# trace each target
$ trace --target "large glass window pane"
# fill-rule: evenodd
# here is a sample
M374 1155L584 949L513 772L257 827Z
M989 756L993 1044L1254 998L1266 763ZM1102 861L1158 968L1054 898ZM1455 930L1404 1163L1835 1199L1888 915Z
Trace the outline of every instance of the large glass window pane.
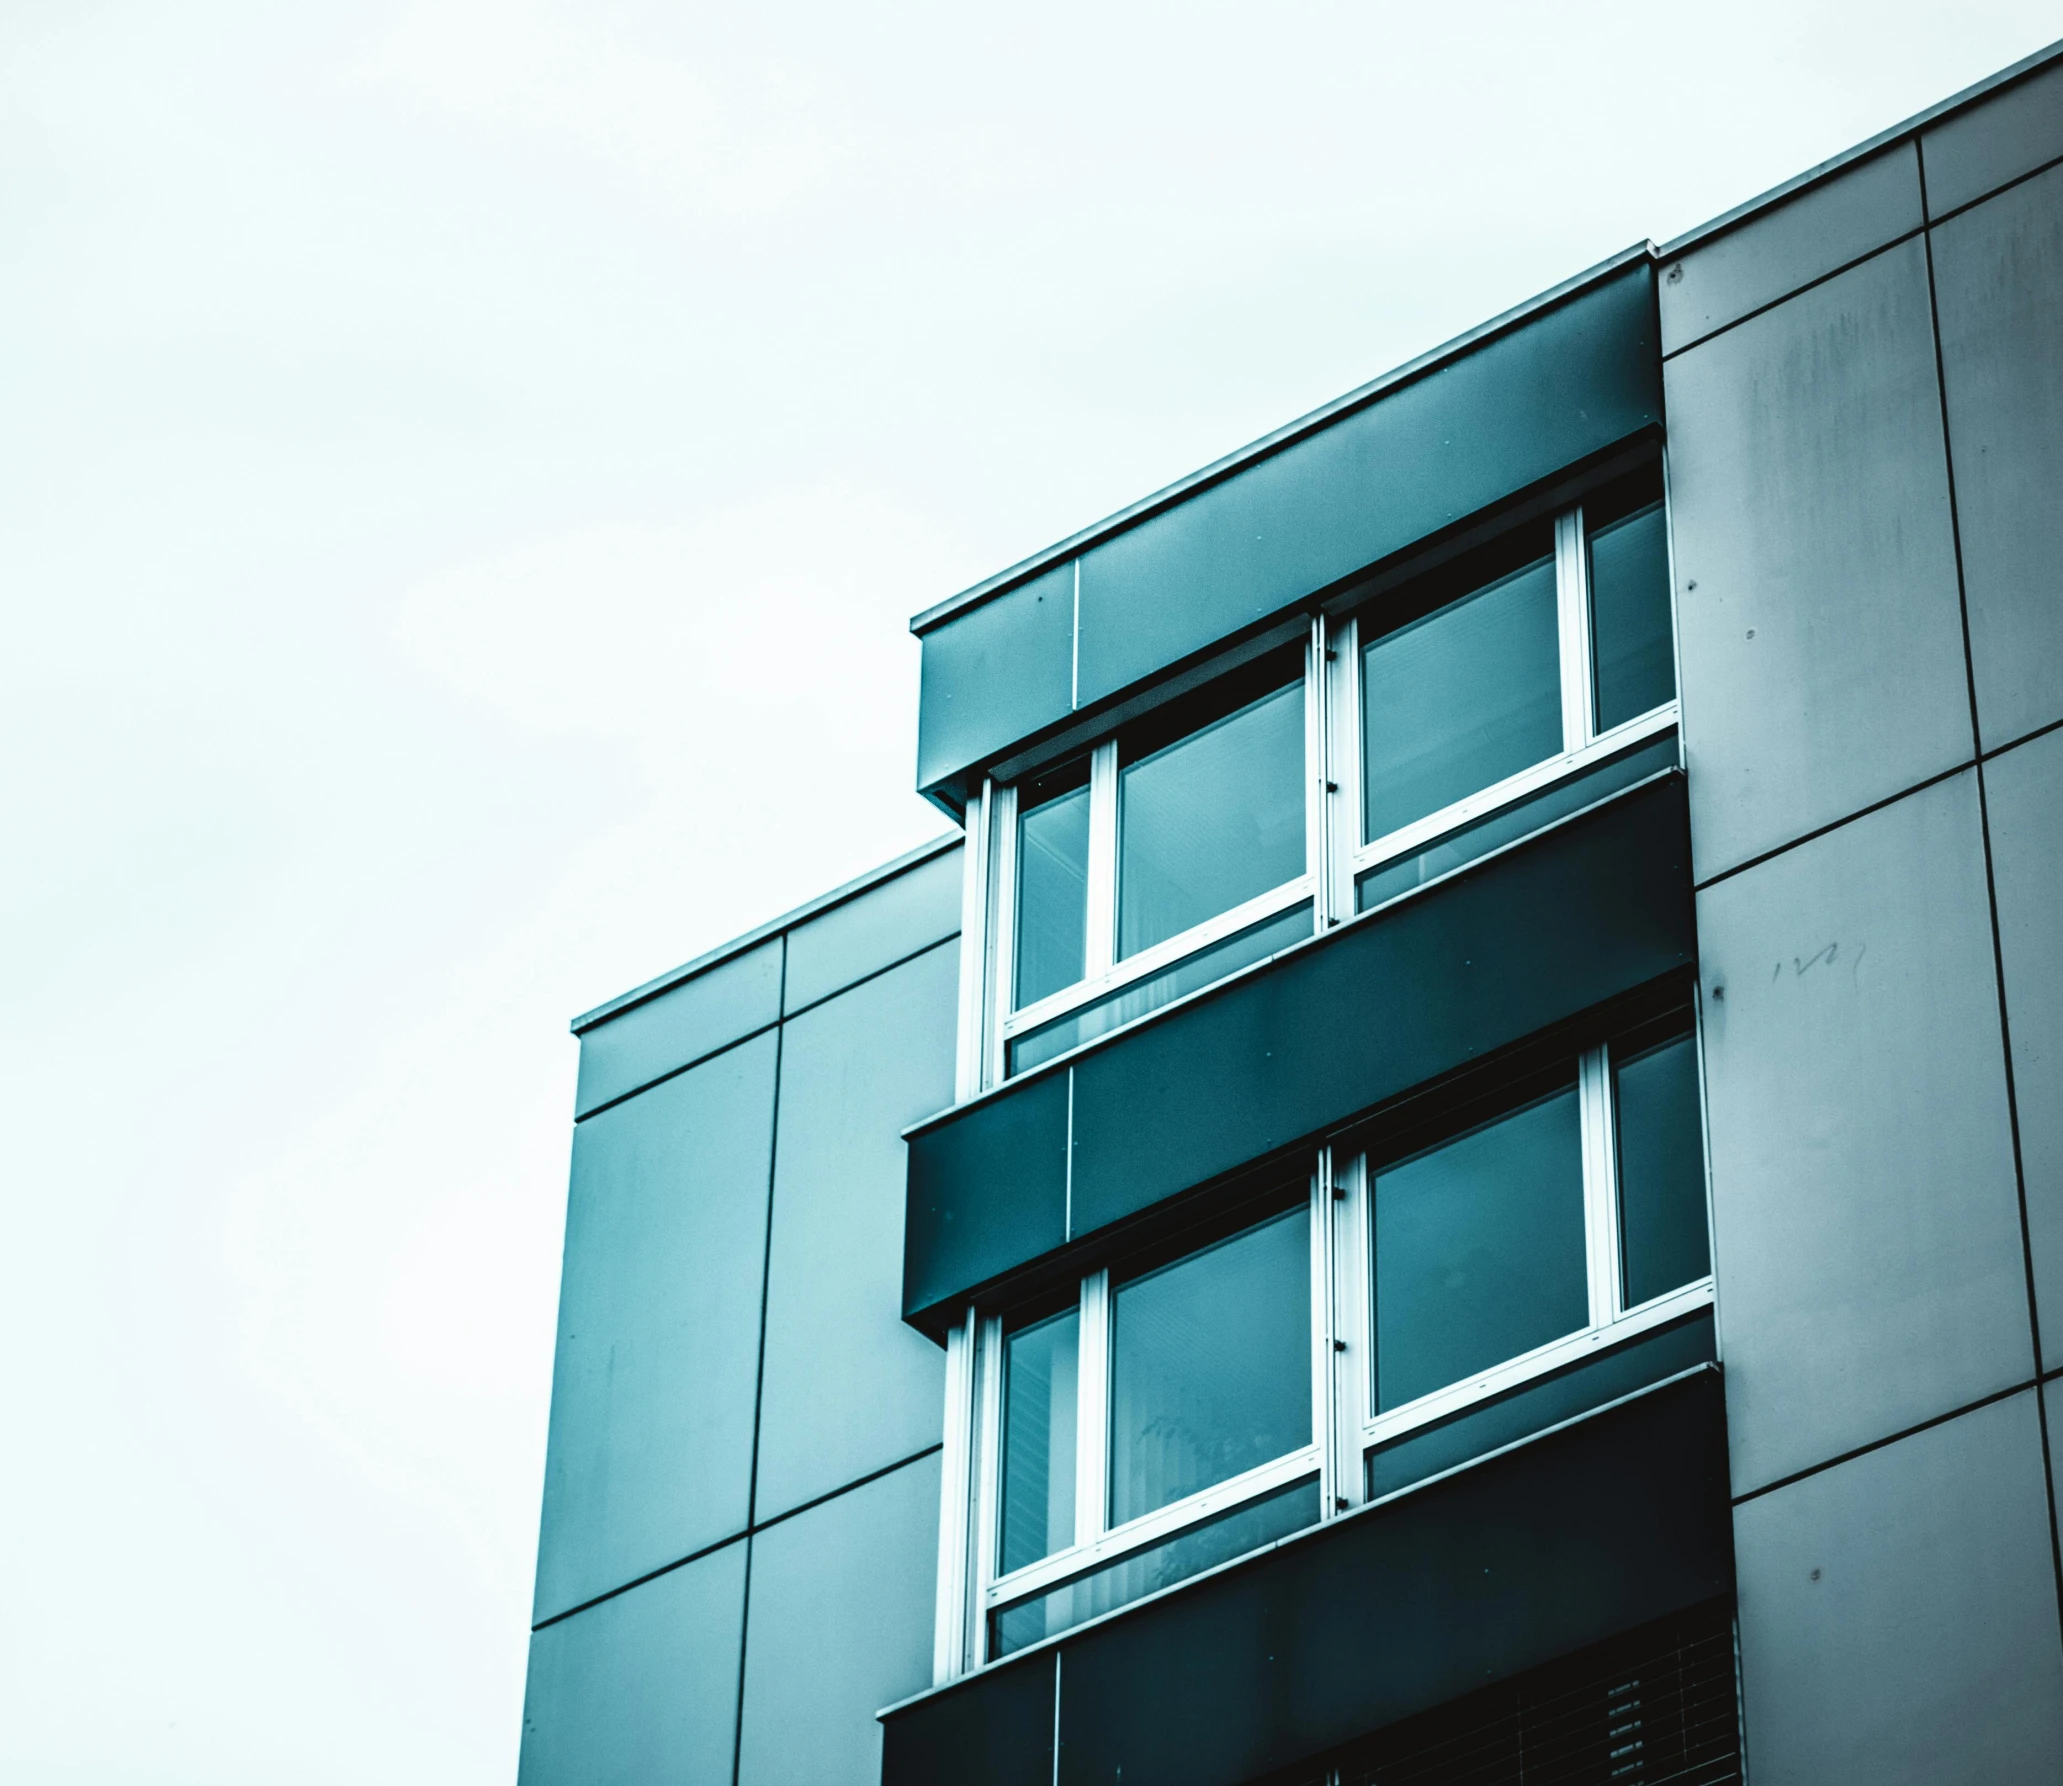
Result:
M1122 768L1120 789L1119 956L1125 958L1299 876L1305 869L1304 704L1301 680L1274 691L1227 716Z
M1006 1575L1074 1543L1079 1329L1079 1311L1071 1310L1011 1334L1005 1341L1005 1391L1001 1536L998 1572Z
M1614 1064L1625 1302L1630 1308L1707 1275L1710 1270L1701 1122L1694 1041L1688 1033Z
M1311 1443L1309 1215L1299 1209L1118 1287L1114 1295L1110 1441L1110 1523L1117 1526Z
M1594 643L1596 722L1599 730L1605 730L1671 700L1675 694L1669 570L1664 509L1656 502L1594 531L1590 539L1590 577Z
M1016 921L1015 1004L1021 1007L1081 980L1084 970L1090 802L1086 763L1077 763L1020 788Z
M1019 1073L1269 956L1314 934L1311 903L1301 902L1286 911L1182 959L1175 965L1015 1039L1010 1046L1009 1073Z
M1378 1411L1390 1410L1588 1325L1588 1308L1582 1170L1577 1093L1572 1087L1376 1173L1374 1190L1375 1390Z
M1317 1523L1320 1513L1317 1478L1309 1476L1183 1530L1179 1535L991 1615L991 1655L1004 1655Z
M1562 750L1562 730L1555 565L1551 554L1372 642L1363 651L1365 827L1368 840L1377 839Z

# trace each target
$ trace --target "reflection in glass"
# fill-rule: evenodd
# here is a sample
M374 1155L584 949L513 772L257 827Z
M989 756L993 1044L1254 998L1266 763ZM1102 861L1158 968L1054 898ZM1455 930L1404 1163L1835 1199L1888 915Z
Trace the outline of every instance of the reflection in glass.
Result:
M1006 1574L1074 1544L1079 1325L1079 1310L1071 1310L1009 1335L1005 1341L1002 1512L998 1573Z
M994 1614L991 1621L991 1655L1002 1656L1317 1523L1320 1515L1317 1478L1309 1476L1182 1531L1178 1536Z
M1692 1037L1687 1033L1614 1065L1625 1303L1629 1308L1708 1275L1710 1268L1703 1153L1695 1051Z
M1075 764L1020 790L1016 930L1015 1004L1020 1007L1081 980L1084 970L1090 800L1085 764Z
M1388 1411L1588 1325L1582 1169L1577 1093L1572 1087L1377 1173L1374 1186L1375 1386L1377 1411Z
M1675 695L1668 553L1663 506L1658 502L1596 530L1590 537L1590 583L1594 641L1596 725L1601 732L1665 703Z
M1110 1445L1110 1523L1118 1526L1312 1442L1309 1215L1301 1208L1115 1288L1113 1319Z
M1151 975L1117 993L1021 1036L1011 1043L1008 1072L1019 1073L1271 955L1312 934L1312 908L1308 900L1181 960L1159 974Z
M1673 733L1546 788L1521 802L1451 833L1432 846L1362 875L1357 882L1357 909L1366 911L1627 787L1657 771L1677 765L1678 743Z
M1363 652L1365 827L1370 842L1561 751L1562 731L1555 566L1551 555L1368 645Z
M1120 787L1119 956L1120 960L1298 877L1305 869L1304 702L1299 680L1123 768Z

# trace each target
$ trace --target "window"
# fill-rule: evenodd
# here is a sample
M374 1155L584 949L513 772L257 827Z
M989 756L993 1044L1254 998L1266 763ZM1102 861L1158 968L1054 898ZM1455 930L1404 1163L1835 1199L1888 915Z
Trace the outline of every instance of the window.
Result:
M1009 847L1000 851L1009 890L1003 905L1010 994L997 1024L1006 1072L1022 1071L1312 934L1305 646L1273 652L1119 733L1090 753L1005 793Z
M1688 1007L1643 1019L1572 1055L1539 1055L1434 1093L1435 1114L1380 1120L1369 1139L1313 1155L1307 1180L1189 1239L1086 1275L1066 1302L1011 1312L971 1310L950 1344L949 1463L940 1665L947 1673L1004 1655L1363 1502L1372 1461L1389 1445L1468 1408L1708 1305L1711 1293L1696 1043Z
M1016 783L990 782L970 823L969 869L989 918L986 957L970 952L970 1032L960 1080L963 1096L1035 1067L1434 879L1677 761L1672 614L1660 472L1653 462L1597 487L1557 515L1523 524L1371 599L1350 598L1310 621L1305 638L1265 646L1261 653Z

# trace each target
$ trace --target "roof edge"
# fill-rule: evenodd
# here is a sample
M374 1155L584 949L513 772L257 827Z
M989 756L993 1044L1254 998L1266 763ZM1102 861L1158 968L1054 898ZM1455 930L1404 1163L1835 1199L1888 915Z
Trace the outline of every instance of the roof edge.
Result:
M1917 134L1952 113L1966 108L2063 57L2062 38L1976 83L1679 236L1655 250L1659 259L1670 259L1748 221L1810 187L1824 181L1901 140Z
M673 989L700 974L840 904L844 903L964 842L964 834L954 830L917 847L677 967L573 1018L568 1028L576 1036L625 1011Z
M1259 438L915 615L909 629L918 636L1156 513L1319 430L1348 413L1471 352L1547 310L1635 264L1654 259L1653 243L1644 241L1631 246Z

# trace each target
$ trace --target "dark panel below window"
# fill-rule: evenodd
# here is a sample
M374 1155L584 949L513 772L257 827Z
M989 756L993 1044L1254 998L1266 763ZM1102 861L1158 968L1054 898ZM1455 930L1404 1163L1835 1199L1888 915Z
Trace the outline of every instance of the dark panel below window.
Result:
M1716 1786L1742 1779L1731 1604L1722 1600L1582 1652L1383 1731L1332 1756L1251 1786Z
M913 1138L909 1150L904 1270L904 1311L934 1307L966 1288L1061 1246L1067 1237L1069 1079L1064 1072L1026 1083L1011 1095L974 1106L965 1117Z
M1732 1595L1733 1579L1723 1408L1718 1372L1705 1369L1386 1503L1343 1518L888 1714L884 1786L1029 1786L1033 1780L1070 1786L1233 1786L1321 1760L1365 1736L1604 1641ZM1053 1723L1047 1656L1057 1657L1059 1757L1046 1746Z

